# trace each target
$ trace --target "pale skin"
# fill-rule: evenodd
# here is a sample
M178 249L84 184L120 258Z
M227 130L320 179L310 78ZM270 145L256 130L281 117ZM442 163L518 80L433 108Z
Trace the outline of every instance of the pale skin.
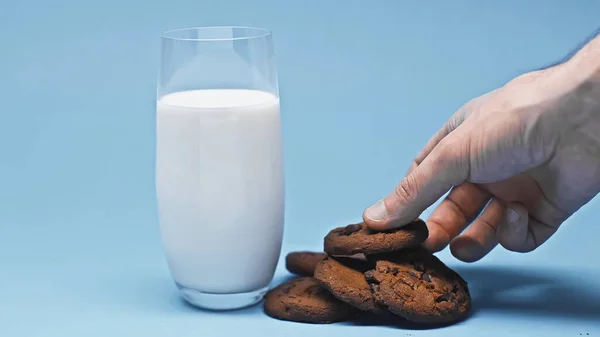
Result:
M597 35L566 62L550 68L523 74L502 87L468 102L433 136L414 160L407 174L388 196L364 211L363 218L368 227L378 230L400 227L414 219L448 192L447 196L426 220L430 234L424 246L435 253L450 245L450 250L455 257L466 262L473 262L482 258L499 244L510 251L528 252L537 248L549 239L566 220L600 192L600 35Z

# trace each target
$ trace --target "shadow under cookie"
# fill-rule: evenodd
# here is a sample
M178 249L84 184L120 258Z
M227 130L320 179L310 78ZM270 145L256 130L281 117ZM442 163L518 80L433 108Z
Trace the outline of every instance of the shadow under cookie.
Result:
M479 314L490 311L553 317L568 317L579 320L586 321L600 322L600 291L594 284L600 276L598 272L594 273L590 271L574 269L519 268L508 266L469 266L455 269L468 281L474 305L473 310Z

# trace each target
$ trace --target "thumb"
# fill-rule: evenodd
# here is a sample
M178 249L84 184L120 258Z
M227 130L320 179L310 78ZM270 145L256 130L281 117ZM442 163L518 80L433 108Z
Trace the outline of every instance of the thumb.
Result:
M427 157L398 184L394 192L365 210L363 217L365 224L374 230L384 230L403 226L420 216L423 211L440 198L453 187L465 182L469 173L468 143L458 132L459 128L439 142Z

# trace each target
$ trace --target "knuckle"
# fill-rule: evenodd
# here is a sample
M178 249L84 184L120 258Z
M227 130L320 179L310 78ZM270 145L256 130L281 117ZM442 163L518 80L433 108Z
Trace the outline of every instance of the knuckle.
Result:
M447 157L448 151L452 151L455 147L457 142L455 137L446 137L439 142L438 147L439 149L438 154L435 158L436 162L437 161L441 160Z
M447 134L450 134L455 130L464 122L463 120L459 120L456 118L451 118L453 119L449 120L446 126L446 130Z
M462 116L467 113L464 110L464 108L462 108L448 120L444 127L445 132L448 134L458 127L462 121L464 117Z
M472 99L466 103L459 109L455 115L460 118L466 118L472 115L480 113L485 103L498 92L498 88L487 93Z
M439 149L431 159L434 166L435 167L443 169L448 169L457 164L460 158L464 155L465 151L463 149L465 146L460 138L452 137L447 137L442 140L438 145Z
M443 250L451 241L453 237L443 225L434 220L430 219L427 223L428 227L430 227L430 234L427 240L428 247L431 251L436 252Z
M402 179L400 183L396 187L394 193L399 203L406 204L412 202L415 198L417 194L418 190L418 186L415 177L411 174Z
M466 117L473 113L475 111L476 111L480 103L480 98L478 97L473 99L472 99L465 104L460 108L455 116L457 115L462 117Z
M488 220L481 217L478 219L480 222L482 227L485 228L488 233L493 233L493 235L496 235L497 231L497 226L493 224L489 221Z

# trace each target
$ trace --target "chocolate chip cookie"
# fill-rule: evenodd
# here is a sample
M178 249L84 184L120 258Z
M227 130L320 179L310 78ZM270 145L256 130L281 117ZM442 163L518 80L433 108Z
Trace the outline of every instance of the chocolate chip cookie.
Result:
M425 221L418 219L400 228L386 231L374 231L362 223L350 225L334 229L328 233L324 240L324 249L327 254L332 255L352 255L357 253L372 254L388 252L400 250L417 246L426 240L429 234Z
M383 313L387 312L384 306L376 302L371 290L370 284L366 281L364 273L376 266L365 259L361 259L348 257L332 257L328 256L319 262L315 270L314 275L321 285L329 291L338 299L364 311L379 313Z
M365 273L365 277L370 285L377 303L386 306L389 311L406 319L417 323L440 324L446 324L461 320L467 316L471 308L471 298L466 281L458 274L448 267L436 257L423 249L417 249L410 251L397 252L376 256L370 256L370 260L377 259L375 269Z
M287 254L285 262L286 268L291 273L301 276L313 276L316 265L327 255L324 253L313 252L303 251L298 252L292 252Z
M352 317L358 313L357 309L335 298L326 290L321 287L315 278L309 277L302 277L285 282L272 289L265 295L264 306L264 312L268 315L274 318L283 320L308 323L330 323L344 321Z

